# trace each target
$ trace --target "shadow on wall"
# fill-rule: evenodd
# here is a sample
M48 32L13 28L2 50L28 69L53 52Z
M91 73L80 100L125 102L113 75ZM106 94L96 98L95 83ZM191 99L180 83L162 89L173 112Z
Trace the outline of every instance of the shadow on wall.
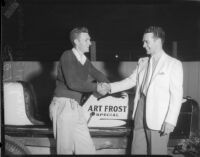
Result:
M40 66L40 72L34 73L31 75L27 81L31 83L33 86L35 92L36 100L36 110L37 114L36 115L38 119L39 120L43 121L48 124L50 123L49 114L49 106L53 96L53 94L55 87L55 75L53 74L55 65L54 66L54 62L39 62Z

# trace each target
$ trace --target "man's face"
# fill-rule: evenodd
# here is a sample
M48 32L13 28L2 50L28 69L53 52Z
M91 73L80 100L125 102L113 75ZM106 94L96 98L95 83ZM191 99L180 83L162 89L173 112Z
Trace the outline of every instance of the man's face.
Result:
M89 48L91 44L90 37L88 33L80 33L79 38L75 40L76 48L79 48L77 49L83 53L89 52Z
M146 53L150 55L153 55L154 54L157 47L157 39L155 39L153 33L145 33L143 37L143 48L147 49L146 50Z

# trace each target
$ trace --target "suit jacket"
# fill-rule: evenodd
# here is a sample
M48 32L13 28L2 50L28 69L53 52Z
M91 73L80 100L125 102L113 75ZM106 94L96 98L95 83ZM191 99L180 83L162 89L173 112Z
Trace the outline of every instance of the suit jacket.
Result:
M149 129L156 130L160 130L163 122L167 122L175 126L176 126L177 121L181 106L182 102L183 92L183 74L182 63L178 60L169 56L165 53L163 53L155 69L151 79L149 85L146 96L146 122ZM132 87L136 86L136 91L134 100L133 115L133 119L134 117L140 95L140 90L142 83L148 64L149 57L145 57L140 59L139 60L136 68L130 76L121 81L117 82L111 83L111 93L114 93L132 88Z

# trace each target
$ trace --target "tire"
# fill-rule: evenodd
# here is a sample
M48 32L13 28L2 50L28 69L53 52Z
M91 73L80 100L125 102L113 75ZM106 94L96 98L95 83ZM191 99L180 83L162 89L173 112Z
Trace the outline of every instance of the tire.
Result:
M5 154L6 156L13 155L22 155L31 154L29 150L24 146L25 145L21 143L13 138L6 135L5 138Z

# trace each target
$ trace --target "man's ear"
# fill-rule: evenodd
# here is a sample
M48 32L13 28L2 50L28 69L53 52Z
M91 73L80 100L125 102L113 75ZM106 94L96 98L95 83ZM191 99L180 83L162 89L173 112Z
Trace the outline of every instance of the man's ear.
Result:
M161 39L160 38L156 38L156 41L160 43L162 43Z
M76 45L78 44L78 39L74 39L75 46Z
M159 40L157 42L162 45L162 41L159 37L157 40Z

